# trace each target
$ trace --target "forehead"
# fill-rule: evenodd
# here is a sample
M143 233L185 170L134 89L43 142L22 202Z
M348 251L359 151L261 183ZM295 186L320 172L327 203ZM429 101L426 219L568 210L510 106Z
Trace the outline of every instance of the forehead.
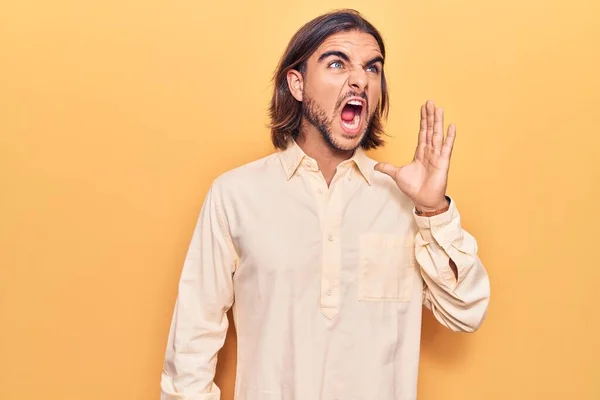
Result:
M351 57L366 57L381 56L381 50L375 38L370 34L359 31L349 31L345 32L339 32L329 36L324 41L317 49L312 56L317 58L326 51L335 50L340 50L345 52Z

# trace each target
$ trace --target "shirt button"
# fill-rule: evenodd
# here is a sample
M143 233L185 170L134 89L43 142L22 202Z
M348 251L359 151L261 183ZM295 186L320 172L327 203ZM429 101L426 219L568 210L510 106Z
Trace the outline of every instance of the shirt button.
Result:
M324 191L320 188L318 189L317 190L318 194L322 194L323 192Z
M334 239L332 235L329 235L328 238L329 241L333 241Z
M328 290L327 291L327 295L330 296L332 295L332 290L330 289Z

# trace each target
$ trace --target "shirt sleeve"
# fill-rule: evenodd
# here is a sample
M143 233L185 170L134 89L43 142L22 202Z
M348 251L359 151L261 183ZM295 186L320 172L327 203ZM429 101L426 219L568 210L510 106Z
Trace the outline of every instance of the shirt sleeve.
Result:
M461 227L460 217L454 201L450 198L450 206L448 211L432 217L426 217L415 215L418 231L415 238L415 254L424 282L424 305L433 312L434 316L441 324L454 331L469 332L474 332L480 327L486 315L490 296L490 284L488 275L477 254L478 249L476 239ZM450 258L455 263L458 273L457 279L450 265Z
M220 192L213 183L206 197L194 230L180 277L178 292L170 327L161 380L161 400L220 400L220 390L214 383L217 355L224 343L228 326L227 312L233 303L233 276L238 260L223 211Z

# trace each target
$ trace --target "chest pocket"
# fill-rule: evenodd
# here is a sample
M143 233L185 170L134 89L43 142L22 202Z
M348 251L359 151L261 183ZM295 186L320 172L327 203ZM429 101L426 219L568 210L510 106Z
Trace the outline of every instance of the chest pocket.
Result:
M390 301L409 302L411 298L415 280L417 276L416 261L414 257L414 238L409 236L377 233L370 233L359 236L359 256L358 297L360 301Z

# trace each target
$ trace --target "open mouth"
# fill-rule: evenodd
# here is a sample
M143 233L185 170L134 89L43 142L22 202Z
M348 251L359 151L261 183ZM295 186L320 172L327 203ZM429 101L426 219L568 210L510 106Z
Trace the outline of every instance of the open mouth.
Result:
M363 111L365 107L365 102L361 99L350 99L345 105L342 109L341 114L341 126L345 132L352 135L357 134L360 130L362 124L363 116Z

